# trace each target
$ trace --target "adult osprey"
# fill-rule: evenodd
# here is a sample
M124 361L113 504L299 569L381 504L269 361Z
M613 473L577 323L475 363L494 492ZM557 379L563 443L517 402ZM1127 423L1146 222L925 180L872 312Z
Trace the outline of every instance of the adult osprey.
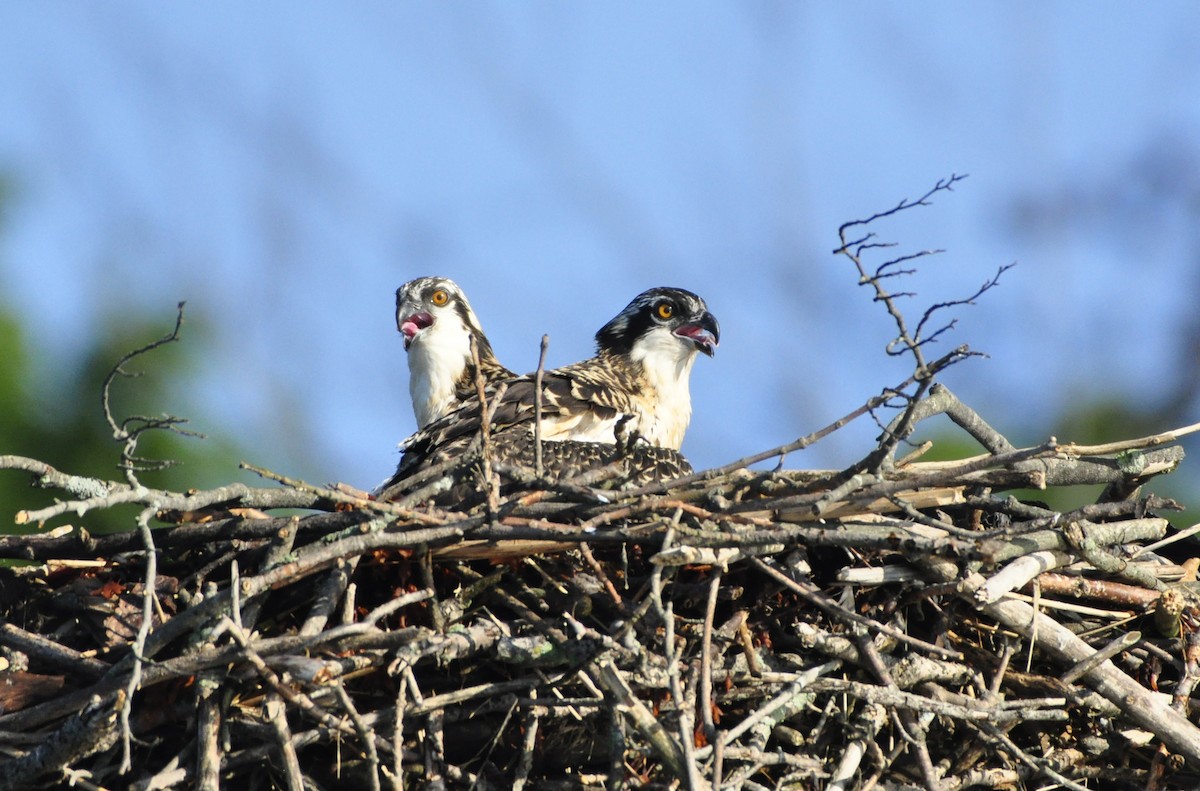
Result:
M479 359L479 369L488 384L515 377L514 373L499 363L462 289L451 279L440 277L422 277L407 282L396 291L396 325L403 337L410 371L409 387L418 428L422 428L457 408L467 399L476 395L476 370L470 351L473 338Z
M578 469L604 465L622 453L631 468L625 479L638 483L690 473L691 467L678 451L691 416L689 376L697 352L712 356L719 341L719 325L701 297L683 289L660 287L643 292L596 333L597 354L592 358L542 374L539 430L545 470L561 478L555 467ZM431 466L437 466L464 453L479 434L483 408L477 398L470 398L460 408L426 426L409 439L396 473L380 488L380 497L391 499L405 489L404 480ZM532 466L534 425L537 418L536 375L525 375L504 382L498 403L488 403L494 462Z

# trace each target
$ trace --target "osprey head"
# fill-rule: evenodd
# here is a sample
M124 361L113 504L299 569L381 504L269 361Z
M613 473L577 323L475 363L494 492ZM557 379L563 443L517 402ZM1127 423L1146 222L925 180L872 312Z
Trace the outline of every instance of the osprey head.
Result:
M488 380L512 375L497 360L463 291L450 279L439 277L424 277L406 283L396 293L396 324L404 339L410 373L409 388L418 425L422 427L457 407L466 392L474 393L476 370L472 360L472 346L478 354L481 371Z
M668 353L673 349L681 359L690 360L697 350L711 357L719 343L719 325L701 297L687 290L668 287L651 288L637 296L628 306L597 332L596 341L599 350L638 357L635 352L655 348Z
M437 334L443 329L482 335L482 330L463 292L455 282L447 278L437 277L424 277L408 281L396 291L396 321L398 330L402 334L406 351L410 349L414 343L428 335ZM439 323L451 327L438 327Z

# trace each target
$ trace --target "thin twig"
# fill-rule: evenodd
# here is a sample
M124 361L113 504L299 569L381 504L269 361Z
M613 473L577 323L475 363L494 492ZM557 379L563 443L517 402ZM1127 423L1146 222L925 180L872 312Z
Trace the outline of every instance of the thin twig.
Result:
M534 399L535 414L534 423L535 474L538 478L542 478L544 474L542 451L541 426L542 418L542 404L543 398L542 383L545 363L549 341L549 334L544 334L541 339L539 358L535 376Z
M201 435L178 428L187 420L167 415L160 418L152 418L141 416L132 416L118 423L111 408L111 386L118 376L131 378L141 375L127 372L123 366L135 358L165 345L178 341L183 322L185 301L177 304L176 320L173 329L161 338L124 355L107 374L102 385L101 398L103 414L115 440L123 443L121 467L130 486L140 486L136 472L143 469L160 469L175 463L169 460L153 461L135 456L139 437L147 431L161 429L183 435L201 437ZM130 424L136 424L131 430Z
M149 527L149 521L154 509L144 509L137 518L138 530L146 549L146 560L141 623L132 647L133 664L120 711L120 721L122 740L122 757L119 772L125 775L132 767L131 743L133 738L130 721L134 696L141 682L145 649L155 613L157 575L157 554L152 533Z

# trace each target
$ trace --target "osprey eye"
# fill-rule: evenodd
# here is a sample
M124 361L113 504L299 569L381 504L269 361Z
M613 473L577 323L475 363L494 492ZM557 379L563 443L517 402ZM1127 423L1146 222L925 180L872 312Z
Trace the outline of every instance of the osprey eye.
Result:
M431 294L430 301L436 306L443 306L447 304L449 300L449 296L446 290L442 289L437 289Z
M657 306L656 311L657 316L661 319L670 319L674 313L674 306L668 302L662 302Z

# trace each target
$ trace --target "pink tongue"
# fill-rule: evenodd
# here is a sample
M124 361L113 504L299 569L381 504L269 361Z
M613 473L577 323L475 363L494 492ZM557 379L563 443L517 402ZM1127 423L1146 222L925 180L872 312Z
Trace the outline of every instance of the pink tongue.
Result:
M696 325L683 325L677 331L678 334L685 336L695 341L699 341L711 345L715 346L716 342L714 337L711 332L704 328Z
M401 325L400 330L403 335L410 340L419 332L423 325L418 324L418 323L410 318L405 320Z

